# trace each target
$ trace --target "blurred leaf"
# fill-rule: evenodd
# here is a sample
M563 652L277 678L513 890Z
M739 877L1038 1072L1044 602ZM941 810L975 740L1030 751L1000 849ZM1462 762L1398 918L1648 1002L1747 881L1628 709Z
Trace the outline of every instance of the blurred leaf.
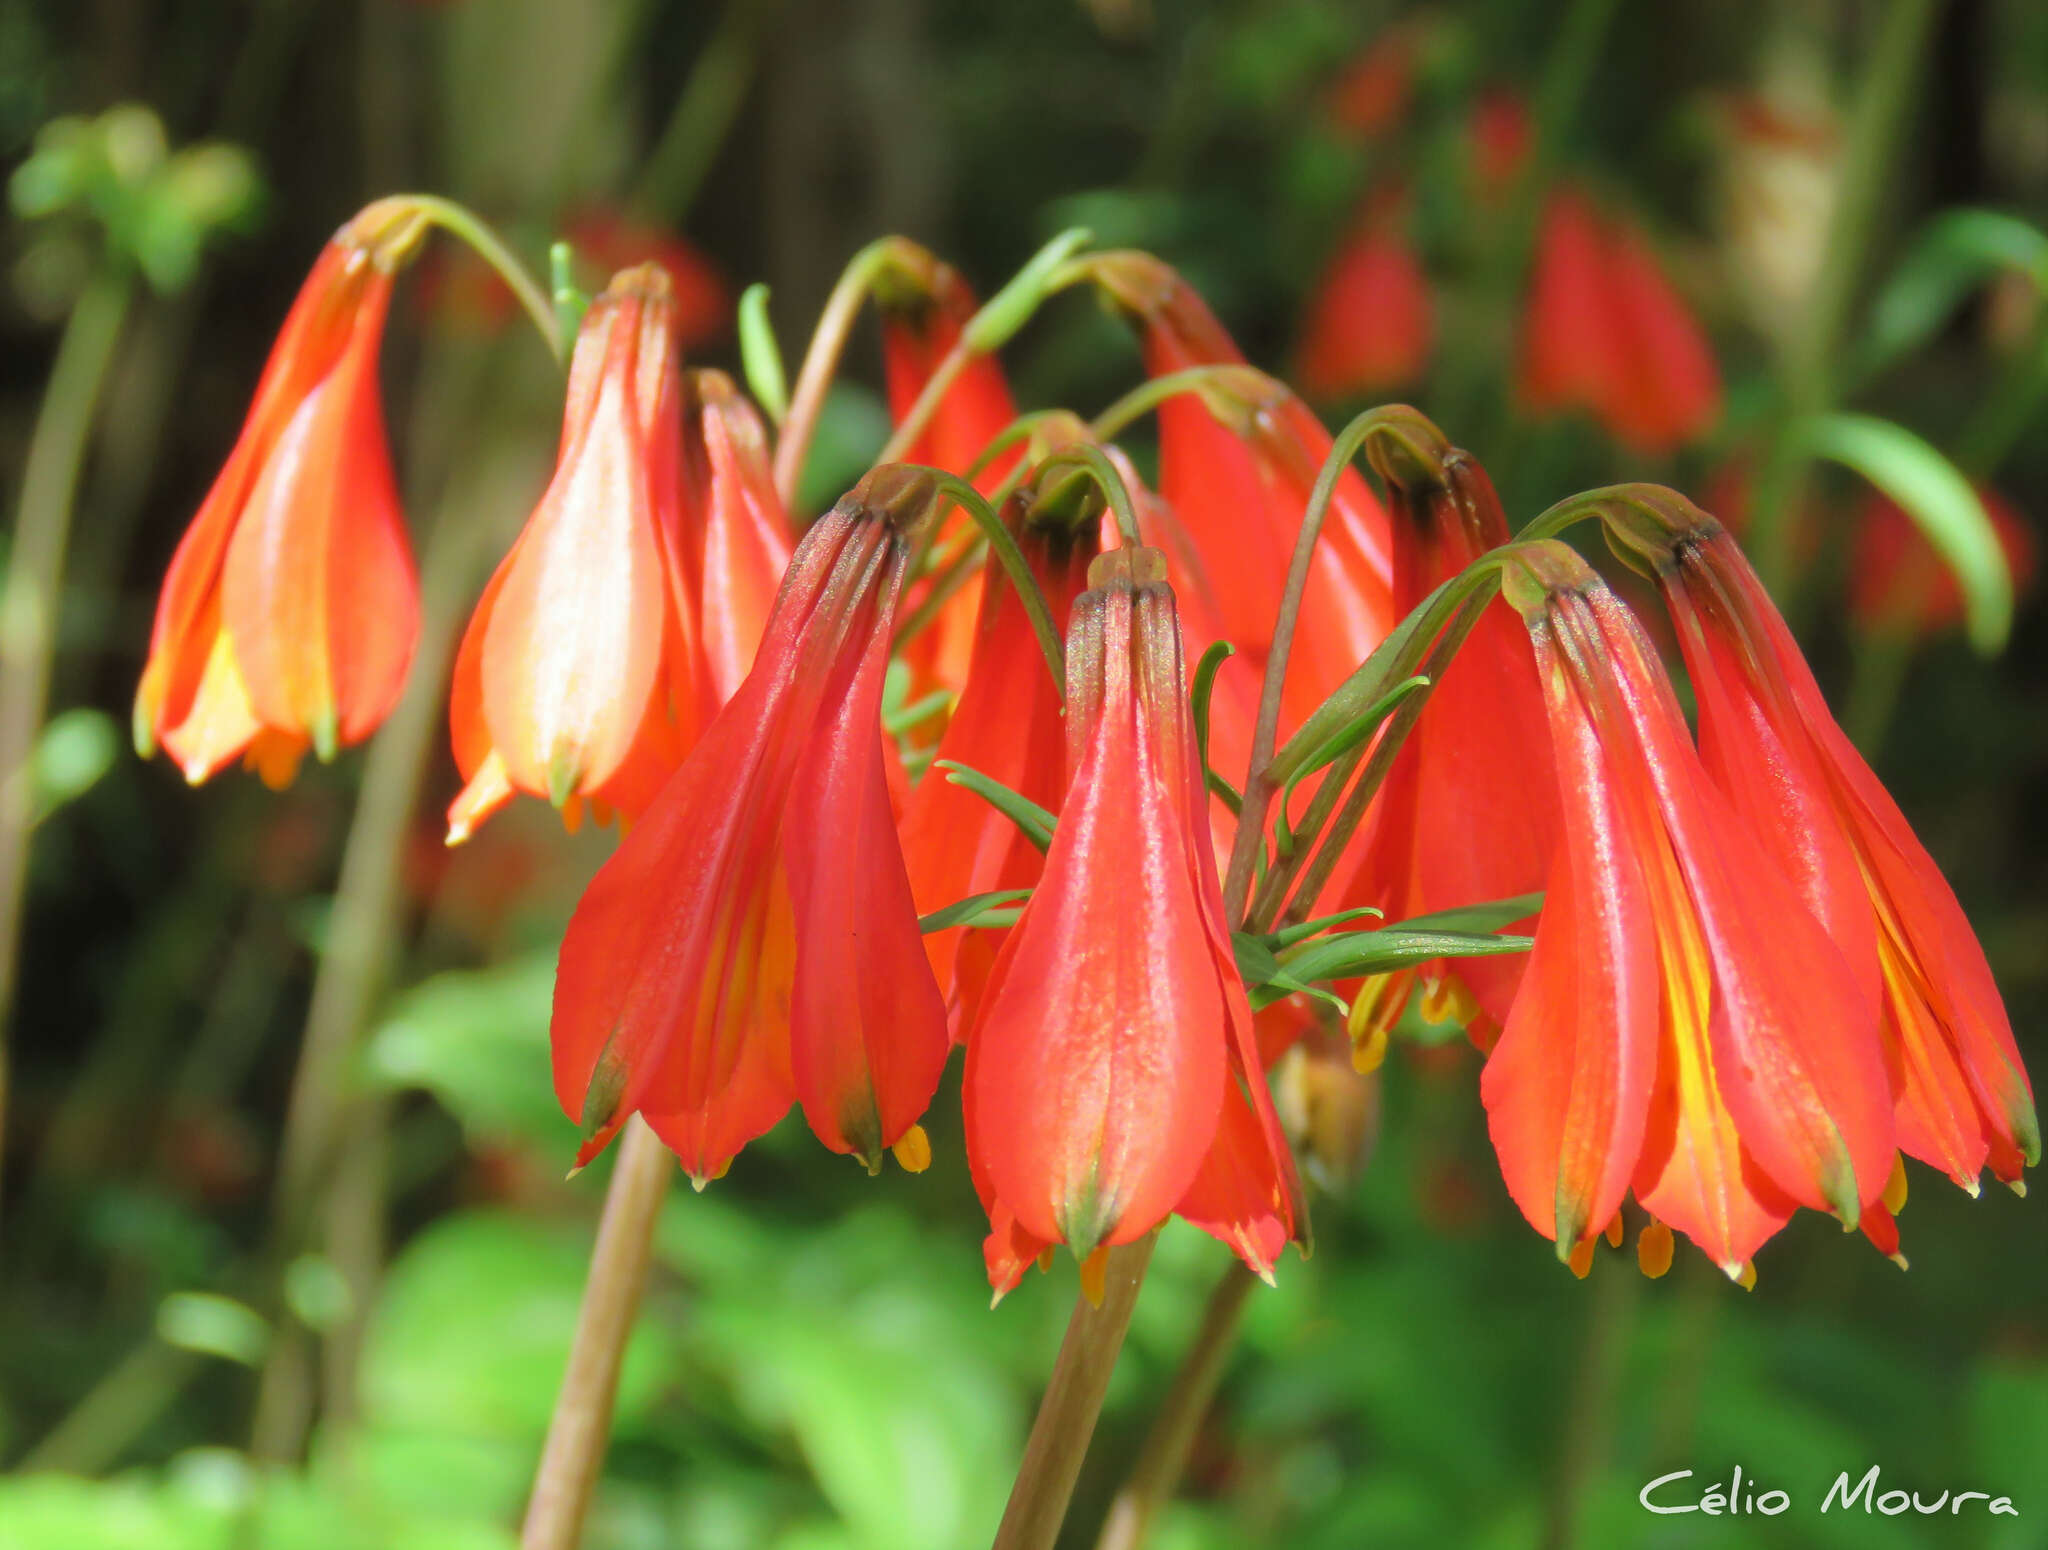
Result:
M1861 372L1875 373L1926 343L1942 326L1964 297L2000 271L2015 270L2030 276L2038 288L2048 284L2048 234L2016 217L1985 209L1954 209L1942 213L1926 226L1889 277L1874 304L1858 362Z
M2025 1515L2031 1505L2015 1493L2048 1479L2048 1362L2007 1360L1992 1362L1974 1377L1967 1400L1969 1423L1967 1454L1974 1477L1959 1486L2015 1496L2015 1503ZM2000 1517L1992 1521L1985 1540L1990 1550L2025 1550L2042 1542L2038 1521Z
M587 1239L565 1236L507 1214L476 1211L443 1217L414 1240L391 1268L366 1335L361 1378L364 1414L381 1425L472 1437L535 1441L544 1433L564 1367L583 1290L589 1245ZM627 1349L615 1414L622 1424L644 1413L670 1364L671 1341L665 1331L643 1319Z
M311 1329L322 1332L336 1328L348 1317L355 1300L346 1279L330 1260L320 1254L306 1254L297 1258L287 1267L284 1283L286 1301L298 1318Z
M233 1543L235 1523L230 1515L169 1494L140 1479L99 1482L52 1474L33 1474L0 1481L0 1525L4 1525L6 1550L181 1550L226 1550Z
M33 749L31 769L34 822L42 822L57 810L85 794L111 768L123 741L114 719L101 710L79 707L60 712L45 724Z
M2014 589L2003 551L1983 505L1965 477L1940 451L1913 433L1889 421L1861 415L1835 414L1816 418L1804 428L1802 441L1813 454L1842 464L1868 479L1910 516L1954 574L1963 595L1968 636L1978 652L1990 656L2002 648L2010 631Z
M158 1334L166 1343L189 1351L216 1356L253 1367L260 1361L271 1337L269 1327L261 1317L241 1302L212 1293L182 1292L167 1296L159 1306L156 1322Z
M426 1088L460 1121L471 1139L533 1138L552 1141L568 1133L553 1091L548 1033L551 1018L554 953L536 952L481 970L452 971L435 976L399 996L367 1045L366 1060L370 1079L397 1087Z
M826 510L859 479L888 438L891 428L890 415L880 398L871 390L844 379L836 381L827 392L800 479L794 514L801 520L810 513Z
M761 1423L792 1432L825 1493L859 1544L880 1550L912 1545L938 1550L984 1544L1000 1514L1017 1451L1017 1419L1009 1390L974 1344L957 1340L924 1298L908 1288L879 1288L847 1306L746 1306L733 1300L705 1310L706 1336L725 1363L743 1407Z

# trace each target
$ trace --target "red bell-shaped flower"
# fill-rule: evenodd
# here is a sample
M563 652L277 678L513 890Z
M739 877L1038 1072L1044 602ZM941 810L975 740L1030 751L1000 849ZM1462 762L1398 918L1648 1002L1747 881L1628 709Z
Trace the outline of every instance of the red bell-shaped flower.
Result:
M900 828L913 894L921 912L933 912L974 894L1030 887L1038 880L1043 858L1016 826L980 796L948 779L937 761L956 761L999 782L1048 810L1057 808L1065 788L1066 732L1060 686L1051 677L1022 600L998 567L987 574L966 686L934 756L934 766L912 792ZM1065 631L1074 597L1085 588L1089 563L1101 551L1099 525L1087 521L1079 529L1027 521L1022 499L1011 501L1004 515L1060 630ZM930 932L923 940L958 1033L969 1021L1001 935L993 929L961 926Z
M1245 660L1228 664L1217 680L1212 745L1219 768L1241 769L1249 750L1251 723L1294 544L1314 485L1332 445L1330 434L1305 403L1268 379L1253 400L1224 391L1177 394L1160 405L1160 490L1187 542L1171 550L1175 582L1204 622L1212 621ZM1309 574L1288 668L1281 734L1299 724L1382 640L1398 617L1391 595L1391 554L1386 515L1355 469L1341 474ZM1148 254L1117 251L1088 260L1096 283L1139 323L1147 374L1156 377L1198 366L1242 365L1243 357L1199 296L1173 270Z
M577 1162L593 1157L631 1114L641 1111L701 1184L797 1101L821 1142L876 1167L885 1147L919 1167L928 1156L915 1123L928 1104L949 1050L944 1007L925 959L888 796L879 718L891 627L914 537L936 497L930 478L892 466L877 470L807 531L793 558L751 672L582 897L560 953L552 1030L557 1097L585 1134Z
M1667 279L1645 236L1625 222L1604 218L1585 194L1568 186L1551 194L1542 216L1522 345L1520 389L1524 405L1537 412L1576 408L1590 412L1618 441L1650 455L1665 454L1709 429L1720 412L1719 369L1699 323Z
M1223 914L1187 703L1179 629L1160 551L1118 548L1098 558L1072 613L1067 642L1068 791L1042 877L997 959L969 1038L965 1099L968 1154L993 1228L986 1249L992 1285L1006 1292L1045 1247L1064 1242L1083 1260L1106 1247L1135 1240L1176 1212L1225 1242L1262 1275L1302 1222L1293 1164L1273 1111Z
M1671 522L1628 524L1617 535L1651 567L1666 598L1699 700L1701 750L1716 784L1787 869L1805 904L1858 975L1863 993L1882 1007L1883 1054L1896 1100L1897 1144L1975 1193L1982 1168L2011 1183L2040 1155L2039 1125L2029 1084L1992 971L1952 891L1890 796L1835 722L1791 634L1733 539L1705 514L1686 508Z
M1567 1256L1607 1228L1630 1190L1656 1219L1689 1236L1732 1277L1799 1204L1830 1211L1852 1226L1880 1198L1891 1171L1894 1132L1873 1000L1765 844L1708 779L1654 651L1631 615L1568 548L1554 542L1520 550L1504 571L1504 593L1525 618L1543 690L1563 811L1563 835L1526 977L1482 1076L1481 1091L1507 1185L1526 1217Z
M1550 771L1530 755L1547 740L1542 696L1521 624L1508 605L1497 600L1485 608L1441 676L1381 787L1359 845L1358 875L1332 894L1347 906L1377 906L1390 921L1542 890L1559 837L1558 797ZM1487 473L1467 453L1447 448L1435 478L1389 481L1396 605L1408 610L1511 535ZM1504 1020L1527 961L1521 954L1457 960L1399 972L1392 983L1354 1000L1353 1037L1368 1045L1398 1018L1407 999L1405 989L1419 978L1431 1007L1448 999L1483 1046Z
M370 205L336 233L315 264L277 338L237 444L176 551L165 579L134 711L135 744L146 758L160 743L194 784L240 756L274 787L288 783L309 745L323 758L370 735L394 706L412 658L419 627L418 583L389 460L377 373L380 340L396 270L412 255L426 227L412 207L397 198Z
M1421 374L1431 347L1434 323L1429 281L1403 227L1406 193L1397 189L1372 199L1340 243L1311 294L1301 327L1297 377L1303 391L1317 400L1349 400L1407 383Z
M484 592L459 651L450 696L455 752L467 784L449 812L449 841L459 842L517 791L548 797L573 825L585 801L637 818L692 745L700 729L743 677L790 549L758 420L720 373L679 374L672 284L665 270L648 263L618 275L586 315L571 368L560 457L546 493ZM692 400L687 454L683 421L686 390Z

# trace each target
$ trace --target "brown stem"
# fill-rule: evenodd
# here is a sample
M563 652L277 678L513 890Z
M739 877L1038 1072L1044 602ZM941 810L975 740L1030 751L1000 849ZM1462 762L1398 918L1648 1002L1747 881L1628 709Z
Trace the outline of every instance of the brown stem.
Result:
M654 1229L676 1162L652 1130L636 1116L626 1127L607 1194L569 1359L538 1467L521 1536L522 1550L575 1550L606 1449L623 1352L634 1323L644 1287Z
M1154 1421L1130 1475L1112 1503L1095 1550L1138 1550L1147 1538L1155 1516L1178 1488L1196 1435L1213 1402L1255 1278L1239 1261L1232 1260L1210 1297L1202 1321Z
M1093 1305L1084 1297L1078 1300L1040 1406L994 1544L994 1550L1050 1550L1058 1537L1158 1235L1156 1230L1135 1242L1110 1251L1106 1265L1102 1303Z

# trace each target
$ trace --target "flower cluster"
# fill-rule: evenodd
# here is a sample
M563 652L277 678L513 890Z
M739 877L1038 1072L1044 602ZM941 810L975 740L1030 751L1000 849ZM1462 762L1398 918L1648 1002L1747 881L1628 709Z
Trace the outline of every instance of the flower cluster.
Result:
M1643 1268L1661 1274L1681 1233L1735 1278L1799 1206L1831 1214L1896 1256L1905 1153L1975 1190L1984 1171L2017 1187L2040 1147L2030 1088L1985 957L1935 864L1833 719L1785 624L1728 533L1671 491L1629 485L1571 502L1516 539L1484 470L1411 410L1374 411L1334 438L1290 390L1250 368L1198 295L1148 254L1061 255L1037 283L1091 286L1135 327L1150 380L1131 400L1159 414L1159 489L1147 490L1110 440L1130 417L1017 416L993 351L1019 306L1016 282L984 308L937 259L896 242L871 266L901 451L799 533L783 503L765 422L727 377L682 366L675 281L653 263L622 271L581 320L554 477L482 595L454 663L450 718L464 786L448 813L451 844L520 792L628 823L567 927L554 994L554 1086L589 1161L638 1114L702 1186L794 1106L829 1150L921 1171L933 1158L921 1121L960 1042L967 1162L989 1218L986 1270L999 1297L1063 1243L1099 1287L1104 1254L1181 1215L1268 1278L1286 1242L1306 1240L1306 1204L1266 1067L1291 1041L1347 1027L1362 1066L1375 1064L1406 1009L1462 1024L1486 1058L1479 1089L1509 1195L1575 1269L1634 1219ZM386 201L336 235L286 323L240 441L172 563L137 704L137 736L200 781L240 755L272 782L369 734L400 692L419 624L416 588L379 419L375 357L393 277L424 229L405 201ZM1539 239L1530 380L1661 445L1700 416L1647 392L1683 379L1633 241L1565 193ZM1699 708L1695 733L1642 623L1556 532L1590 518L1660 593ZM929 709L885 720L893 663ZM1618 306L1628 329L1594 327L1594 302ZM1384 494L1347 464L1362 444Z

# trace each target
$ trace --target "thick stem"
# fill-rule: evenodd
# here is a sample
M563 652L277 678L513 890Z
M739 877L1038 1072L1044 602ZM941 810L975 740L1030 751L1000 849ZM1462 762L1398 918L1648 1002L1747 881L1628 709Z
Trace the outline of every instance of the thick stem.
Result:
M78 297L62 336L29 446L4 593L0 593L0 1140L4 1140L7 1087L6 1025L12 1008L35 797L30 765L46 707L61 601L64 563L76 490L92 426L133 291L126 272L104 267Z
M538 1467L521 1536L522 1550L575 1550L607 1446L621 1364L643 1292L655 1223L677 1164L653 1131L637 1116L627 1123L607 1193L570 1355Z
M1136 1242L1109 1251L1100 1305L1078 1300L1039 1408L994 1545L994 1550L1052 1550L1062 1525L1157 1238L1156 1230Z
M1810 458L1803 435L1807 422L1830 409L1836 392L1835 369L1841 340L1869 254L1871 229L1885 193L1898 180L1895 154L1940 0L1893 0L1872 49L1848 129L1838 193L1820 267L1799 314L1800 322L1786 349L1784 399L1771 452L1759 472L1752 499L1747 546L1765 586L1780 597L1790 576L1792 514L1798 507Z
M1127 1481L1114 1499L1095 1550L1136 1550L1146 1541L1155 1516L1178 1488L1195 1437L1212 1404L1236 1338L1243 1311L1256 1278L1243 1264L1233 1259L1211 1295L1200 1326L1176 1374Z

